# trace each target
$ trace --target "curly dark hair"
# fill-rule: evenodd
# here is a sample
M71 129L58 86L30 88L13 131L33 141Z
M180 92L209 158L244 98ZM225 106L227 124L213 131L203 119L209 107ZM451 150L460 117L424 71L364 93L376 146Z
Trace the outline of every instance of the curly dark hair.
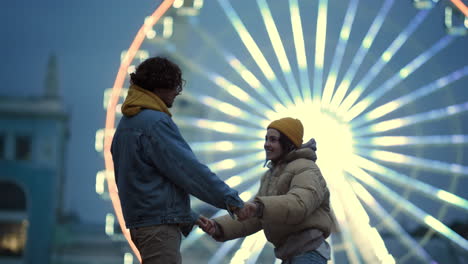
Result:
M137 85L142 88L151 91L155 89L175 89L182 90L183 85L185 84L185 80L182 79L182 74L181 70L178 65L163 57L153 57L147 59L140 64L137 68L135 72L130 74L130 83Z

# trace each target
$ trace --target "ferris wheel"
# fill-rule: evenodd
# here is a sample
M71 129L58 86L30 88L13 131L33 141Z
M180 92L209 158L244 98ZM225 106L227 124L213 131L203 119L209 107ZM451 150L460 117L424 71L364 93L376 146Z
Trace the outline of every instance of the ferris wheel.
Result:
M270 121L286 116L298 117L305 126L304 139L315 138L318 146L318 163L330 188L332 205L340 229L329 238L335 263L443 263L443 257L434 254L434 241L442 241L445 250L455 252L455 257L468 257L468 240L455 231L452 223L468 220L467 165L468 93L465 86L468 81L468 9L462 1L328 0L307 1L291 0L272 1L260 0L163 1L151 16L147 17L129 49L122 54L122 63L108 102L104 152L109 190L120 225L124 227L114 183L109 148L115 121L120 117L119 106L125 97L127 77L141 61L152 55L164 53L174 59L182 66L187 84L180 101L174 108L174 119L196 154L231 187L237 189L244 200L251 199L258 189L264 161L263 141L266 127ZM273 253L262 232L222 244L213 242L197 228L182 242L182 251L193 253L195 248L204 253L197 257L200 263L276 263ZM211 212L215 216L223 214L194 199L193 209Z

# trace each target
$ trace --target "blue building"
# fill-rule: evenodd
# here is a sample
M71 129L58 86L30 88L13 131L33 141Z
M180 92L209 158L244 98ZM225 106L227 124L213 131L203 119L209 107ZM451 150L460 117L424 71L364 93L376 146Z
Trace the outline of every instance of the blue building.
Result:
M50 57L45 82L45 90L43 96L29 97L0 97L0 263L50 263L51 254L53 250L54 230L56 221L61 214L63 196L64 174L64 165L68 133L68 115L65 110L60 96L56 70L56 57Z

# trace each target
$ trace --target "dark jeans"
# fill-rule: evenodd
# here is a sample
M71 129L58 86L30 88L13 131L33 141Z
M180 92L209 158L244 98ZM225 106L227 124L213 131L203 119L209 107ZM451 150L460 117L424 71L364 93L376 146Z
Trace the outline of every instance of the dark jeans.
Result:
M314 250L290 258L282 262L282 264L325 264L329 261L321 255L321 254Z
M178 225L174 224L169 225L157 225L135 228L130 229L131 240L134 242L140 253L142 260L142 264L155 264L159 263L178 264L182 264L180 251L181 235Z

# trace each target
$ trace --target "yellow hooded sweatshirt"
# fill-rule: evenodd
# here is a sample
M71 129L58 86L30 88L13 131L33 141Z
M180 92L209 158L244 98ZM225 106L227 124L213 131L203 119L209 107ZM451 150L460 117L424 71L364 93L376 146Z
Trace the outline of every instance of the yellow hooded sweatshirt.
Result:
M127 96L122 106L121 111L125 116L130 117L136 115L144 109L150 109L166 113L170 116L172 115L166 105L157 95L152 92L142 88L136 85L132 84L129 89Z

